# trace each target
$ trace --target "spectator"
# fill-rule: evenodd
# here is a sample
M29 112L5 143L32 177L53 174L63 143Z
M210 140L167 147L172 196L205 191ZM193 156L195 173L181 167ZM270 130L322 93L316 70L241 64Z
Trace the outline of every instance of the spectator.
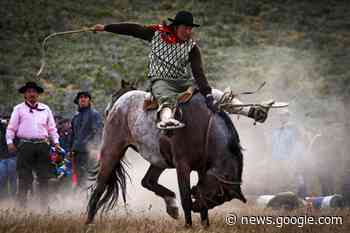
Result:
M17 91L24 95L24 102L14 107L7 129L6 138L9 152L13 153L17 151L17 165L18 187L18 194L17 198L19 207L25 208L27 205L27 192L33 188L33 170L36 174L38 183L38 188L40 199L40 205L43 209L48 207L48 190L49 168L50 164L49 157L50 146L49 137L52 139L52 143L58 148L59 139L53 115L50 109L47 105L38 102L39 95L45 91L34 82L28 82Z
M16 158L14 153L11 154L8 152L6 140L6 134L7 120L5 119L0 119L0 199L9 197L13 197L16 193L17 184L16 183Z
M72 135L71 123L70 119L67 119L65 118L60 120L57 129L58 127L58 133L60 137L60 145L67 153L69 150L69 146L71 145Z
M306 190L305 177L302 164L305 158L304 157L306 153L306 144L307 140L305 135L298 126L290 121L290 114L288 110L282 109L279 113L279 127L277 127L272 130L271 147L271 157L269 173L270 182L274 193L278 192L291 191L297 192L299 196L304 197L306 196Z
M73 161L73 174L74 172L74 164L76 165L77 179L77 185L81 188L85 186L86 177L88 168L92 161L89 157L89 150L97 147L100 141L102 126L103 126L102 121L101 115L97 111L92 108L91 103L92 98L90 92L79 92L75 98L74 103L78 105L78 112L73 118L71 123L72 127L72 141L70 151L72 155Z

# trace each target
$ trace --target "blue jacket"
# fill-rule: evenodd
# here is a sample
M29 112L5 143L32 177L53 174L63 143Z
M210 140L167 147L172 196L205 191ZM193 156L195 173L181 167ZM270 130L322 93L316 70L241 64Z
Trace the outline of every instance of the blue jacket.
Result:
M79 111L73 118L71 123L72 127L72 135L71 146L70 151L83 153L88 152L88 148L90 144L98 145L100 143L102 132L103 124L101 115L95 110L90 107L86 108L79 109Z

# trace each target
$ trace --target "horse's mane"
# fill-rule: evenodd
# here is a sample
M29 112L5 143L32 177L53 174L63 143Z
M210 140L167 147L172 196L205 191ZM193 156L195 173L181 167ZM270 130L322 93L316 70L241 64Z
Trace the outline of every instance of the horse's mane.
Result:
M240 180L241 178L243 167L243 159L242 148L240 144L240 139L237 131L230 117L227 113L223 111L219 111L218 114L224 121L228 129L229 135L229 147L234 156L237 156L239 164L239 170Z

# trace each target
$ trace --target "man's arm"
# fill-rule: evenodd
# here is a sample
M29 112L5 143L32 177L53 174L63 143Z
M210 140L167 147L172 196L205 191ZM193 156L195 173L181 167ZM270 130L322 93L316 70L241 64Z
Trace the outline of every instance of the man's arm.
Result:
M214 103L214 98L212 94L212 89L209 84L204 74L202 61L201 56L201 54L198 46L196 45L195 45L190 52L189 56L192 72L200 92L205 98L206 102L207 105L210 110L215 113L219 110L217 105L215 104Z
M69 148L68 146L70 152L74 151L75 147L74 148L75 134L75 127L74 123L75 121L75 117L74 115L71 121L71 136L69 144Z
M205 95L211 94L212 90L204 74L203 65L201 55L201 53L198 46L196 45L195 45L190 52L189 56L192 72L193 75L200 91L202 95L207 96Z
M47 128L49 137L51 138L53 143L57 146L59 145L59 136L57 130L56 124L52 113L50 109L48 107L48 119Z
M150 28L140 24L134 23L116 23L114 24L103 25L99 24L95 25L94 30L98 32L99 31L105 31L119 34L132 36L138 38L149 41L151 41L154 35L154 31L150 29Z
M14 144L14 140L16 135L17 129L18 131L20 117L18 108L15 107L11 115L9 123L6 130L6 140L8 147L9 154L10 153L15 153L17 149L16 148Z

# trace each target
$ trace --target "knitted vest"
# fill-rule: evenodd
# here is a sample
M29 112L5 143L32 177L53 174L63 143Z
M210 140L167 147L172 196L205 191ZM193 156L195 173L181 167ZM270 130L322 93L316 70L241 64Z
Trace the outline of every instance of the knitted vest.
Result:
M189 70L189 53L196 43L191 39L182 43L170 43L166 41L162 38L162 33L166 32L156 31L152 39L151 44L151 51L149 55L150 60L149 67L149 72L148 76L152 79L174 80L185 79L190 79L191 77Z

